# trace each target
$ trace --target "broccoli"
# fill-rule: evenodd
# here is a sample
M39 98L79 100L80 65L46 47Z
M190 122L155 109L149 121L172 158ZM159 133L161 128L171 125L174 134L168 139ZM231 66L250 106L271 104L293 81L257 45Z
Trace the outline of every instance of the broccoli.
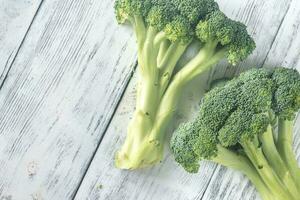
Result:
M246 58L255 49L255 44L253 40L249 35L244 24L232 20L225 16L219 9L217 4L212 0L116 0L115 5L115 12L117 20L120 24L127 22L131 24L134 28L137 39L138 53L138 66L139 78L138 82L136 110L127 130L127 136L123 145L120 150L116 153L115 164L118 168L127 169L135 169L153 165L162 159L164 139L167 127L172 118L177 107L177 103L182 92L185 87L190 81L210 68L224 58L227 58L229 63L234 64ZM181 68L176 74L174 69L181 57L192 44L198 46L199 50L195 56L183 66L177 66Z
M296 70L279 67L271 69L253 69L243 73L238 77L229 81L225 85L217 86L206 94L201 104L198 116L191 122L185 123L180 125L171 138L171 149L176 161L183 166L185 170L191 173L196 173L199 168L199 161L204 160L210 160L217 163L240 171L246 175L256 187L261 196L265 200L291 200L300 198L300 172L295 155L292 148L293 134L293 121L300 107L300 75Z

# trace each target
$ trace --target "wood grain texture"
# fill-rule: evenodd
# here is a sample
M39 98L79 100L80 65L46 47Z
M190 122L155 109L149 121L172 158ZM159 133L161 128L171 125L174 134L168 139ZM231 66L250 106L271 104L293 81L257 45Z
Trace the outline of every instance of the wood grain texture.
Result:
M296 68L300 72L300 64L299 60L300 52L300 38L299 34L300 28L300 2L296 0L293 0L277 35L264 63L264 67L284 66L292 68ZM204 200L219 199L229 200L242 199L260 199L259 196L252 185L250 183L244 176L231 170L227 170L223 167L219 166L214 174L211 182L207 189L203 198ZM300 117L299 115L295 122L295 126L294 149L299 162L300 164Z
M75 198L77 200L87 199L92 200L98 199L125 200L145 199L148 200L156 199L160 200L171 199L177 200L196 199L202 199L208 186L211 186L210 181L221 181L218 173L214 175L217 166L208 162L203 163L199 174L192 175L188 174L176 164L166 148L166 153L165 160L160 164L150 169L146 169L132 172L118 170L114 168L113 159L114 154L124 140L126 127L129 120L132 115L135 103L135 80L133 79L130 83L99 148L91 165ZM226 67L225 62L219 65L216 73L212 73L212 77L229 76L245 69L243 66L261 66L264 62L281 25L289 6L289 1L280 0L282 1L273 0L261 1L255 0L247 1L219 1L221 9L232 18L241 20L248 25L248 29L257 42L257 48L255 52L245 63L235 67ZM246 199L252 199L257 197L255 191L250 185L248 181L243 179L243 176L226 170L218 167L216 172L224 171L223 175L232 180L230 184L235 186L231 190ZM183 121L193 117L193 113L198 109L199 99L203 91L198 90L198 92L187 90L184 95L182 106L176 117L175 126L179 121ZM222 194L217 197L212 199L226 199L226 195ZM236 192L240 186L245 186L246 190ZM207 79L202 76L202 82ZM223 188L229 187L227 185L222 185ZM218 191L213 192L218 196ZM231 173L236 175L232 178Z
M43 199L60 200L71 199L79 184L84 174L93 154L130 77L135 64L136 57L135 40L131 31L124 27L117 26L114 19L113 2L109 0L46 0L41 7L14 62L0 93L0 199L24 200L33 199L39 200Z
M30 27L32 21L42 1L40 0L0 0L0 47L1 45L0 52L0 86L5 79L7 74L24 38L26 35L27 31Z

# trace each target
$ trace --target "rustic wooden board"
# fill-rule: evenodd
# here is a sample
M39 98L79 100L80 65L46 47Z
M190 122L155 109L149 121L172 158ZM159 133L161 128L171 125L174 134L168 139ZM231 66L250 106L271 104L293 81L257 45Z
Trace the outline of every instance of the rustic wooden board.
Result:
M31 199L49 199L58 200L71 199L80 183L95 150L131 75L135 64L136 56L135 40L131 31L124 27L117 26L114 19L113 2L109 0L45 0L42 5L13 64L0 93L0 199L26 200Z
M192 175L188 174L181 169L173 160L172 156L168 152L168 148L166 148L166 158L162 163L150 169L145 169L132 172L118 170L114 168L113 159L114 154L124 140L126 127L129 120L133 112L135 101L135 78L130 83L122 100L113 118L91 165L75 198L76 200L89 199L111 199L115 200L156 199L160 200L171 199L202 199L211 180L219 179L220 177L213 176L216 166L207 162L203 163L200 174ZM240 66L262 66L267 56L289 7L290 1L283 1L271 0L263 1L253 0L249 1L227 0L225 1L219 1L221 9L233 18L241 20L247 24L251 33L257 42L257 48L254 54L243 64L238 67L232 67L226 68L224 63L220 65L216 73L212 73L213 77L228 76L244 69ZM191 118L198 106L199 97L203 91L193 92L189 90L184 94L183 103L188 106L178 112L176 123ZM245 185L248 189L241 193L246 195L246 198L255 198L254 188L250 188L247 180L240 181L243 177L235 174L233 181L236 187ZM226 170L220 169L226 172L228 179L231 175ZM202 76L202 82L207 79ZM252 196L247 196L248 191Z
M27 32L30 27L32 21L41 3L41 0L0 0L0 22L1 20L0 29L0 64L0 86L5 79L8 72L15 57L20 48L23 41L26 36Z
M299 60L300 52L300 38L299 34L300 28L300 2L296 0L293 0L272 46L269 52L266 60L264 64L265 67L283 66L295 68L300 72L300 64ZM211 182L206 191L203 199L222 199L226 200L241 199L259 199L259 195L257 193L254 188L247 179L239 173L234 172L231 170L226 170L222 167L218 167L213 177ZM295 128L294 149L297 155L300 164L300 117L299 115L295 122Z

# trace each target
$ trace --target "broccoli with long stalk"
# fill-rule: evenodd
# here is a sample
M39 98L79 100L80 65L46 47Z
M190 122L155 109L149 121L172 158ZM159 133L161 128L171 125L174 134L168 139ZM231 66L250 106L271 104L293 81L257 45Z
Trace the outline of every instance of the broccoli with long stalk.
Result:
M225 57L232 65L244 59L252 52L255 47L255 43L248 34L245 25L227 18L219 9L217 4L212 0L117 0L115 4L116 17L119 23L129 22L134 27L137 39L138 49L138 68L139 74L136 109L133 117L128 127L128 133L124 144L120 150L116 153L115 163L117 167L125 169L134 169L152 165L162 160L164 140L166 129L176 109L178 100L186 84L196 77L209 69ZM199 43L199 52L184 66L175 74L174 69L179 60L191 43Z
M199 161L204 159L213 161L220 164L240 171L246 175L256 187L264 200L295 200L300 198L300 172L295 155L292 149L293 134L293 120L297 112L300 108L300 74L295 70L283 68L275 68L273 69L253 69L240 75L239 77L230 81L223 86L217 87L208 92L201 105L198 117L192 122L180 125L173 135L171 142L171 149L175 156L175 160L179 163L189 172L197 172L199 167Z

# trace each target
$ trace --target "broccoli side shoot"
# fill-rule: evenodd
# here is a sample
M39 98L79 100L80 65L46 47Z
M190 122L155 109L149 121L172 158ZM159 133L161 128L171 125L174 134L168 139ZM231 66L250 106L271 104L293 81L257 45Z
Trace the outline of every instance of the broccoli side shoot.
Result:
M200 108L197 118L193 121L179 126L173 135L171 142L171 148L177 162L181 164L188 172L197 172L200 160L210 160L220 164L240 171L248 177L256 187L263 199L267 200L276 199L282 200L287 199L299 199L300 177L300 170L292 148L292 133L293 121L300 107L300 75L296 70L280 67L272 69L253 69L243 73L238 77L221 85L214 88L206 94ZM275 131L277 126L279 131Z
M134 169L149 166L158 162L162 159L163 151L164 137L168 126L177 108L177 103L183 90L188 83L195 78L211 68L221 60L226 59L230 64L235 64L245 59L251 54L255 47L255 43L246 30L246 26L239 22L230 19L223 13L219 9L217 3L211 0L116 0L115 7L115 12L118 23L128 23L133 26L137 39L138 61L138 69L139 77L138 81L136 110L132 119L128 127L128 132L124 144L116 154L115 161L117 167L124 169ZM179 66L178 62L181 57L192 44L198 44L198 51L192 59L183 66ZM178 72L174 72L175 67L178 67Z

